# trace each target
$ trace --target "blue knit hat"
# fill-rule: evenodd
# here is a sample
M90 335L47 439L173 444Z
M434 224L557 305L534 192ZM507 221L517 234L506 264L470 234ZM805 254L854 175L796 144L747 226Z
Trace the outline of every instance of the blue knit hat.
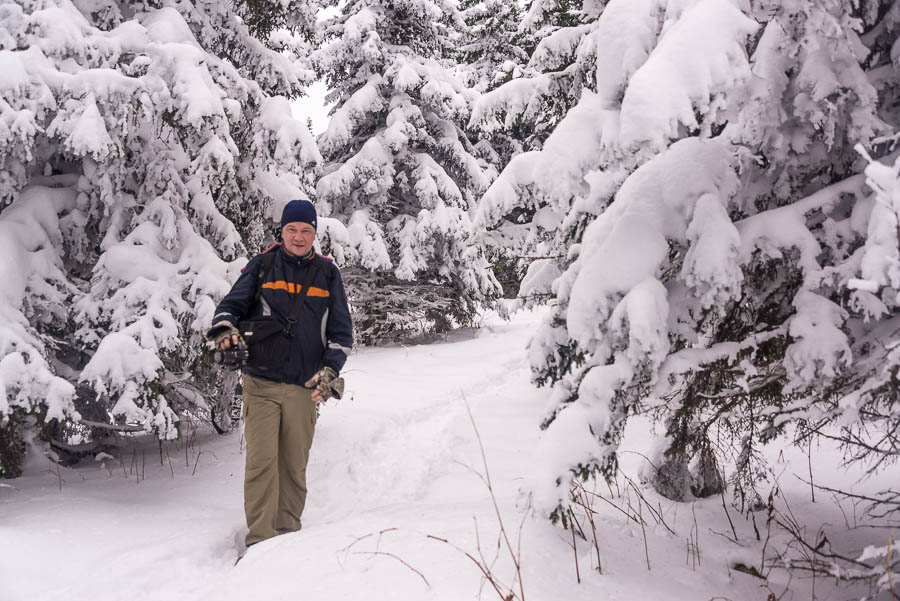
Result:
M307 223L317 229L317 215L314 205L308 200L299 199L297 200L292 200L285 205L283 211L281 219L281 227L293 222L300 222Z

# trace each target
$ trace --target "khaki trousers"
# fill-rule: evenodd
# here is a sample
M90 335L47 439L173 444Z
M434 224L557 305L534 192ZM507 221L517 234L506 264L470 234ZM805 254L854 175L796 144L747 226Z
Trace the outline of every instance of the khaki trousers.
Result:
M248 546L277 535L301 529L301 516L307 496L306 470L316 422L316 404L311 398L311 391L298 386L256 378L245 374L243 385L243 411L245 423L246 456L244 490L244 506L249 531L245 539Z

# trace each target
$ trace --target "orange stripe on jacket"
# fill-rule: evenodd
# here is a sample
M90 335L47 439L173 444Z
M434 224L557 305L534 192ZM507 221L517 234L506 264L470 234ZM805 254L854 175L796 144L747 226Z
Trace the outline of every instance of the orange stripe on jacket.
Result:
M262 285L262 288L277 290L284 290L292 294L299 292L300 286L291 282L281 281L276 281L274 282L267 282ZM320 297L327 298L330 296L330 291L315 287L310 287L307 292L306 296Z
M267 289L280 290L284 290L290 293L295 293L295 286L293 283L284 281L277 281L273 282L267 282L262 285L262 288Z

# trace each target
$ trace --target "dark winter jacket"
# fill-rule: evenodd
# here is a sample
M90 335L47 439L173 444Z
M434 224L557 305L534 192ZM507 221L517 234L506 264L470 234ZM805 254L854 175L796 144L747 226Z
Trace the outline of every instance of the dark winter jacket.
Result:
M301 386L323 366L329 366L337 372L342 368L352 345L352 325L346 297L339 271L330 259L319 255L307 259L289 255L279 244L250 260L231 290L217 306L213 323L227 321L236 326L240 320L269 313L287 324L297 292L304 284L308 269L312 268L313 261L319 261L320 267L307 289L302 291L305 298L298 320L293 326L289 357L282 368L276 371L263 371L247 366L244 371L253 376ZM263 254L277 253L262 283L260 301L254 302L259 285L258 275L263 263Z

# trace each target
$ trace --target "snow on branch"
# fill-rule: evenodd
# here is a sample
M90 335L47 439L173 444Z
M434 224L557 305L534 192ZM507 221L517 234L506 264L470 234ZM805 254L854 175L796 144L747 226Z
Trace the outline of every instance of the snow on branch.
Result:
M604 10L593 29L581 43L578 52L578 60L585 64L591 62L595 65L593 77L598 95L610 103L620 104L627 81L645 63L657 40L661 23L660 0L611 0Z
M735 223L741 237L741 261L746 264L751 260L753 253L758 250L766 256L779 259L785 249L796 248L800 251L800 264L806 273L816 273L820 268L817 257L821 251L819 243L806 227L806 217L809 212L827 210L839 201L842 194L861 194L865 176L858 174L819 190L809 196L782 207L772 209L746 218Z
M308 187L322 160L306 125L292 118L288 99L309 75L295 58L284 55L253 38L234 10L220 3L170 3L163 7L133 5L126 16L112 4L100 11L91 2L52 1L4 5L0 76L0 221L12 234L1 237L10 257L16 257L13 284L1 310L10 327L2 330L4 407L21 407L40 419L75 415L71 403L77 381L87 382L97 395L77 389L93 414L133 420L165 437L175 435L176 412L188 409L168 400L168 371L192 373L200 383L209 375L202 361L201 331L208 327L216 301L227 291L244 261L236 256L262 244L272 203L264 180L281 179Z
M719 113L728 101L726 97L733 93L740 93L742 85L750 79L751 71L743 41L758 29L757 23L748 17L730 1L716 0L701 0L688 8L682 16L664 32L647 60L629 80L622 102L621 142L624 147L637 149L646 144L658 151L666 146L669 141L680 137L679 128L708 131L712 125L723 120Z
M887 287L900 292L900 158L897 158L892 166L870 160L865 172L866 184L876 192L876 201L872 209L861 266L861 277L863 281L870 282L878 287Z
M690 138L674 143L672 147L637 170L624 183L610 207L587 228L578 256L566 278L569 283L567 325L570 336L586 348L592 348L599 339L595 324L605 322L616 303L617 298L645 279L653 277L668 252L667 240L685 242L697 202L706 195L723 205L734 194L738 186L729 149L719 142ZM730 240L720 240L726 246L715 249L716 254L728 257ZM730 288L734 283L725 280L722 284Z
M530 59L527 67L541 72L556 70L565 66L572 60L585 34L593 27L589 24L577 26L562 28L541 39Z
M46 350L43 338L32 322L47 324L66 314L65 303L72 290L64 271L62 258L55 249L62 236L57 214L71 209L75 203L75 193L71 188L58 189L32 187L0 214L0 250L5 258L0 264L0 277L4 283L0 297L0 423L5 422L13 410L23 410L28 413L44 408L50 418L79 418L73 403L75 390L72 384L55 374L45 357Z

